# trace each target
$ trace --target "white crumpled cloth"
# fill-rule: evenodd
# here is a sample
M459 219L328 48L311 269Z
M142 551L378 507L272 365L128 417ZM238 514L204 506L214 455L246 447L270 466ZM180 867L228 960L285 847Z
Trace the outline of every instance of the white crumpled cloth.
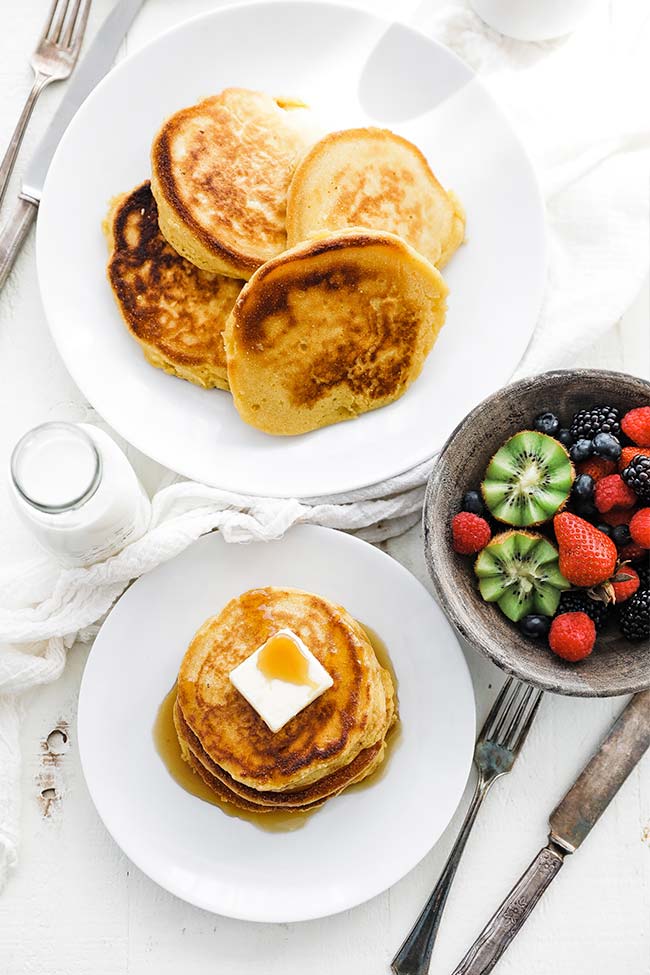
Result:
M489 29L469 10L460 4L429 15L423 4L416 24L452 48L478 72L512 120L537 167L547 207L550 244L548 287L539 322L517 376L572 363L575 354L616 322L637 295L648 269L648 182L650 133L646 99L629 97L631 92L647 91L647 26L642 15L644 5L629 0L629 20L614 33L606 22L584 27L569 39L536 45L510 41ZM24 691L59 678L65 664L66 650L77 639L90 640L96 632L96 624L133 579L182 551L203 533L218 528L230 542L277 539L294 523L314 523L354 532L373 542L397 535L417 522L432 461L382 484L343 496L302 501L243 497L185 481L164 487L153 497L153 517L148 533L109 561L84 569L63 570L47 556L23 566L0 569L0 890L17 855L20 813L19 770L19 719Z

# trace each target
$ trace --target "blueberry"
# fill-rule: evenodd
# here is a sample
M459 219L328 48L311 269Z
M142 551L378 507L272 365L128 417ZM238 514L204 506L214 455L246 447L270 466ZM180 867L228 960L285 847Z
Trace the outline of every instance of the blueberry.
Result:
M611 532L611 537L618 549L628 545L632 541L628 525L623 524L614 527Z
M610 433L600 432L595 435L592 442L593 450L595 454L608 460L616 461L620 458L621 452L621 446L619 440Z
M612 527L605 523L598 523L596 526L597 530L604 534L608 537L611 537L612 533Z
M464 493L462 505L462 510L468 512L481 516L484 514L484 506L480 492L475 490L471 490Z
M555 436L559 430L560 426L558 418L551 412L545 412L538 415L534 421L534 428L535 430L550 436Z
M563 428L557 433L556 438L561 443L568 449L572 446L573 442L573 437L570 430L566 428Z
M549 632L551 621L549 617L535 614L531 614L523 617L519 622L519 627L523 635L529 638L538 639L546 636Z
M575 513L584 519L589 520L599 514L598 510L593 502L589 501L581 501L576 502L575 509Z
M589 502L593 501L594 488L595 484L594 479L588 474L579 474L576 478L573 484L572 493L577 502Z
M588 459L593 454L593 445L591 440L583 439L579 439L576 443L572 445L569 451L571 459L574 463L579 463Z

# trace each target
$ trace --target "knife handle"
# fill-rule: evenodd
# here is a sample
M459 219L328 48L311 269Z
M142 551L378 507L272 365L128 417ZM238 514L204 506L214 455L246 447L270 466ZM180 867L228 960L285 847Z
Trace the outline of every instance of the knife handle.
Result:
M10 218L0 232L0 290L3 288L18 254L36 216L38 208L38 204L19 196L17 204Z
M550 841L548 846L542 849L520 880L503 902L453 973L451 975L488 975L506 950L529 916L544 892L559 871L563 864L565 852Z

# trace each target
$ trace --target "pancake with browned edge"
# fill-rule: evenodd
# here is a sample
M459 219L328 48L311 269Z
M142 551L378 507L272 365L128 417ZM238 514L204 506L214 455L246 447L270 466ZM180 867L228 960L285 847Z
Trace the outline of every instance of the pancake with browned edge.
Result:
M302 789L281 792L259 791L242 784L227 773L209 757L187 724L176 700L173 713L174 723L184 759L216 793L218 797L242 808L262 813L283 810L288 813L302 811L322 805L326 800L339 794L348 786L362 780L375 771L384 759L385 741L381 740L369 748L363 750L347 765ZM393 707L391 690L390 707Z
M443 267L464 239L465 218L462 206L454 194L444 189L436 178L422 152L412 143L388 130L370 127L352 129L331 133L312 146L295 170L289 189L287 204L287 225L288 245L292 246L317 234L353 227L364 227L387 231L399 235L436 266Z
M297 160L314 140L312 116L302 103L274 98L263 93L240 88L230 88L180 111L168 118L154 139L151 156L153 192L158 204L161 232L178 252L201 268L239 278L249 278L256 268L286 248L286 198L289 182Z
M243 288L224 331L230 389L240 417L263 432L279 435L299 434L357 416L397 400L417 378L445 320L447 287L438 270L399 237L379 231L361 229L344 231L296 246L260 268Z
M159 231L157 209L149 183L145 182L130 192L115 198L104 225L109 247L108 278L122 316L131 334L141 345L146 359L156 367L201 386L228 389L223 331L226 320L242 287L242 281L203 271L180 256L167 242Z
M387 672L380 666L365 632L345 610L320 596L290 588L268 587L249 591L230 601L220 614L205 622L191 642L179 670L175 722L185 757L191 756L230 793L233 803L238 799L263 807L290 807L297 799L301 806L319 803L369 772L383 756L383 740L394 717L393 684ZM333 685L274 734L263 720L229 680L230 672L282 628L294 631L333 677ZM292 793L295 798L284 801L277 796Z

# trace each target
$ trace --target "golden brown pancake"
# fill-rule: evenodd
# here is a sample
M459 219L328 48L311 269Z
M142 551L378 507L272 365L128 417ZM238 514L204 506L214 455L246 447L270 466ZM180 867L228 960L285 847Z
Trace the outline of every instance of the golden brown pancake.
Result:
M104 227L110 250L108 277L121 313L130 332L142 347L146 358L152 365L201 386L228 389L223 332L225 322L241 289L242 281L202 271L176 253L161 234L158 225L156 204L151 192L149 182L145 182L134 190L114 199Z
M200 745L199 756L204 755L232 779L251 790L273 793L302 790L348 766L363 751L382 741L393 718L392 682L387 679L363 630L343 608L315 595L295 589L268 587L247 592L229 602L219 615L207 621L196 634L183 660L178 677L177 702L181 743L196 740ZM258 714L230 682L229 673L275 633L285 627L295 632L333 677L333 685L274 734ZM329 784L336 790L337 779ZM192 735L184 733L185 723Z
M259 269L244 287L234 307L224 333L230 387L238 413L249 424L268 433L283 435L299 434L353 417L397 400L417 377L445 319L447 287L438 271L399 237L380 231L359 229L344 231L296 246Z
M276 99L262 93L239 88L231 88L174 114L165 122L154 140L152 148L152 189L158 204L160 228L165 237L179 253L203 269L240 278L249 278L255 269L286 248L285 216L287 187L297 160L313 140L311 115L300 102Z
M177 701L172 715L184 758L197 772L199 764L209 777L209 784L219 796L237 804L240 799L246 804L243 808L251 808L261 812L283 809L288 812L311 808L340 793L349 785L356 783L374 772L383 760L385 752L385 742L381 740L369 748L363 750L346 766L304 788L285 792L259 791L244 785L230 776L209 757L185 721Z
M292 246L319 233L335 231L351 227L364 227L392 232L400 236L436 266L443 267L464 239L465 214L457 198L441 186L420 150L405 139L387 130L375 128L359 128L330 133L309 150L296 169L289 188L287 204L287 225L288 245Z

